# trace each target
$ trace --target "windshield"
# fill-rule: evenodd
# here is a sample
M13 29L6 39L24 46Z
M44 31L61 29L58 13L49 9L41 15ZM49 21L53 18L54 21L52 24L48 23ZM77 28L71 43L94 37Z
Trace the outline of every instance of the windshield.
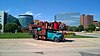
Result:
M57 35L60 35L62 33L57 33Z
M58 31L55 31L49 30L50 33L56 33Z
M56 31L52 31L54 33L58 33Z

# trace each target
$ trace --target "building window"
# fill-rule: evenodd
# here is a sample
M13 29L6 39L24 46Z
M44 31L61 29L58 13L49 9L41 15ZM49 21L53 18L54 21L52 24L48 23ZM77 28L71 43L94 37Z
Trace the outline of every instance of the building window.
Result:
M1 21L1 17L0 15L0 19Z
M1 22L1 17L0 20Z
M1 22L1 17L0 20Z
M1 20L0 23L1 25Z

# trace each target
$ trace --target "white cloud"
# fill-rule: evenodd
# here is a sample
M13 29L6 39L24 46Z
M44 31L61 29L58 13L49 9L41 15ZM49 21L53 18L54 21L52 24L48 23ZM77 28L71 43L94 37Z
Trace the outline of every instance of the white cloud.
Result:
M32 13L32 11L27 11L21 15L25 14L28 15L33 15L34 19L41 19L42 17L42 13Z
M24 13L22 14L33 15L34 17L35 18L39 17L43 14L39 13L32 13L32 11L27 11Z
M10 8L9 8L6 10L4 11L8 13L9 11L10 13Z
M93 13L89 14L90 15L94 15L95 17L95 14L91 14Z
M88 15L94 15L95 17L95 14L91 13L89 14L85 14Z
M43 13L34 13L33 15L34 19L39 19L37 20L43 19L42 14Z
M35 18L40 17L41 17L42 14L40 13L36 13L38 14L34 14L34 16Z
M14 17L18 18L17 14L16 16L15 14Z
M80 18L80 16L71 16L69 17L76 18Z
M32 15L34 14L30 11L26 11L28 12L26 12L24 13L28 15Z

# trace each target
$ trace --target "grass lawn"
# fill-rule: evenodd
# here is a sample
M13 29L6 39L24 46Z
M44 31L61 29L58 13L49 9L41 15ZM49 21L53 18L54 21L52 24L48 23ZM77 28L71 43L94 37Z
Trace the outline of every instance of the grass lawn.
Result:
M5 34L0 34L0 39L21 39L32 38L32 37L33 36L28 33L3 33ZM66 35L63 37L68 38L97 38L95 37L85 36L75 35L77 36L70 35Z
M75 35L77 36L70 35L66 35L63 37L68 38L97 38L97 37L85 36Z
M0 39L16 39L29 38L33 38L31 37L33 36L28 33L3 33L5 34L0 34Z

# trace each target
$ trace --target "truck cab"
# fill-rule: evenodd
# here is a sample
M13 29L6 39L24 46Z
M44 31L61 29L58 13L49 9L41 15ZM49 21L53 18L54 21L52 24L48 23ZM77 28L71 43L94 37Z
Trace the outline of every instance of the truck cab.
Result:
M54 41L55 42L63 41L64 39L64 38L63 34L58 32L54 30L50 30L52 29L48 30L47 31L47 39L50 39Z

